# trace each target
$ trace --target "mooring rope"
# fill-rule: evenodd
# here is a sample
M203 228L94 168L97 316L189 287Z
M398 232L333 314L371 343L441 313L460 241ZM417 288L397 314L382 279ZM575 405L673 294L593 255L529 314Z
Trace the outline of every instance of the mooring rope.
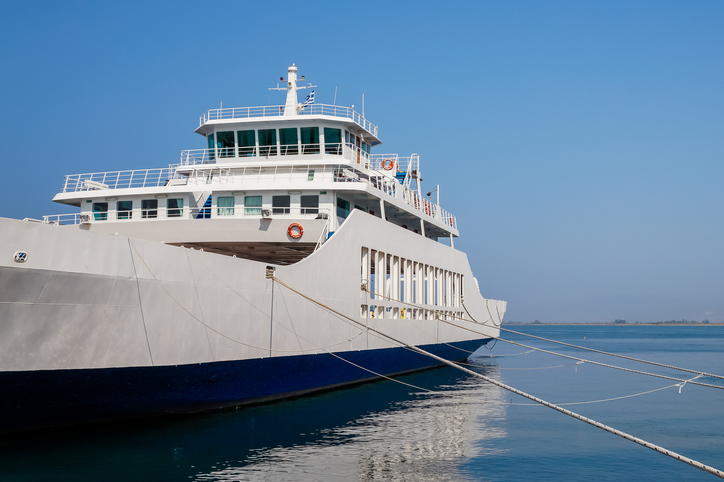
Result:
M724 379L724 376L689 369L641 359L636 358L604 351L572 344L545 338L520 332L500 327L500 330L553 343L606 355L643 363L695 374L715 378Z
M225 334L217 330L197 317L178 300L163 284L156 276L145 261L136 247L129 237L129 242L143 264L146 268L153 279L157 282L160 287L174 302L194 320L218 335L234 343L253 349L267 352L270 351L269 347L261 347L249 344ZM235 294L264 316L266 318L271 319L270 315L252 303L230 286L212 270L205 266L202 261L201 265L214 275ZM344 340L324 347L317 346L310 342L315 347L326 351L326 348L336 347L350 341L348 338ZM291 353L298 354L300 350L286 350L272 349L271 351L278 353ZM288 327L276 320L271 320L275 323L287 331L296 335L296 332L289 329Z
M556 405L563 406L578 405L598 403L613 401L640 396L664 390L675 387L679 387L679 392L685 383L675 384L634 394L605 399L589 401L559 403ZM512 403L511 401L511 405L524 406L539 406L536 404L532 404ZM698 375L688 381L693 380L702 375Z
M479 378L499 387L562 413L613 434L680 461L704 471L724 479L724 472L720 470L697 461L614 428L581 415L557 405L551 403L510 386L501 382L459 365L436 355L414 345L409 344L366 325L350 317L345 315L291 287L275 277L271 277L278 283L293 292L326 310L335 313L351 322L363 327L367 330L378 334L398 345L402 346L434 359L442 363ZM689 383L696 383L686 380L682 380Z
M659 363L616 354L551 340L506 329L496 325L494 328L506 331L510 331L514 333L568 346L612 356L672 369L696 374L709 377L724 379L724 376L715 375L704 372L687 369ZM634 370L584 359L561 354L530 346L514 342L499 337L495 339L530 349L568 358L617 369L680 382L686 381L683 379L654 374L647 372ZM367 293L405 305L420 309L428 309L421 306L406 302L399 301L384 295L372 292L365 288L364 289ZM438 316L438 320L456 327L462 329L484 336L490 336L485 334L463 326L453 323ZM487 321L482 323L478 322L474 319L468 320L455 315L448 315L455 319L467 322L472 322L479 325L486 326ZM724 389L724 386L715 385L698 382L688 382L695 384L712 388ZM463 303L466 312L470 315ZM437 312L438 310L429 310Z
M688 381L684 379L637 370L617 366L563 354L530 346L501 338L497 338L504 342L522 347L527 348L561 357L572 359L578 361L620 370L670 380L680 382L685 382L701 386L723 390L724 390L724 386L716 385L693 381Z

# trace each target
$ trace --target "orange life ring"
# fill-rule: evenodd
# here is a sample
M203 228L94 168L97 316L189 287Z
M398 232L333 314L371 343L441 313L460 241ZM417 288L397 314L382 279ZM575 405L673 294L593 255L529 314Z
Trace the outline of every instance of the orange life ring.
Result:
M385 170L392 170L392 169L394 166L394 161L391 159L387 158L386 160L385 158L382 164L382 165Z
M302 237L303 233L303 229L301 225L297 223L293 223L289 225L288 230L288 234L291 238L295 239L298 239ZM299 229L297 233L296 234L293 230L295 228Z

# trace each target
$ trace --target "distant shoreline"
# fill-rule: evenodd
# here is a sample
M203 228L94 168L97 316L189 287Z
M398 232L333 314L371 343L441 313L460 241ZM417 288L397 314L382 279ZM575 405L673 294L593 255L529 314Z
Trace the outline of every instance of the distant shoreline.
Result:
M525 323L521 322L507 323L503 322L502 326L619 326L623 327L640 326L694 326L698 327L715 326L724 326L724 323L658 323L654 322L650 323L627 323L623 324L611 323L548 323L544 322L538 323Z

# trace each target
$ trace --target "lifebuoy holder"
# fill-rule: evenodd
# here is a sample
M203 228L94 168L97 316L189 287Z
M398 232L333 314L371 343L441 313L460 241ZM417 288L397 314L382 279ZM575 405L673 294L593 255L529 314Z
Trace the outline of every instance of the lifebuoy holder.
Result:
M385 170L392 170L394 166L394 162L392 159L388 158L386 159L384 159L382 165Z
M294 223L290 224L287 231L289 236L294 239L299 239L302 237L303 233L303 227L298 223Z

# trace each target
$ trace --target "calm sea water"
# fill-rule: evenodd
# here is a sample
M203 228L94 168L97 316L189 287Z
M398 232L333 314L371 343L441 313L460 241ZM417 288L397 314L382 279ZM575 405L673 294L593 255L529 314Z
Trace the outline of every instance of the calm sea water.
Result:
M190 481L452 480L715 480L714 476L553 411L460 372L446 367L399 378L417 388L386 381L305 398L229 412L48 433L0 442L0 481L131 481ZM719 469L724 469L724 391L687 384L680 390L676 387L620 400L567 406L569 409ZM625 396L674 385L674 382L619 371L534 352L499 341L491 350L483 348L469 359L475 370L554 403L586 402ZM520 326L510 325L512 329L598 349L724 375L724 326ZM504 338L589 359L684 378L691 375L566 348L505 333ZM724 380L701 379L705 382L724 385Z

